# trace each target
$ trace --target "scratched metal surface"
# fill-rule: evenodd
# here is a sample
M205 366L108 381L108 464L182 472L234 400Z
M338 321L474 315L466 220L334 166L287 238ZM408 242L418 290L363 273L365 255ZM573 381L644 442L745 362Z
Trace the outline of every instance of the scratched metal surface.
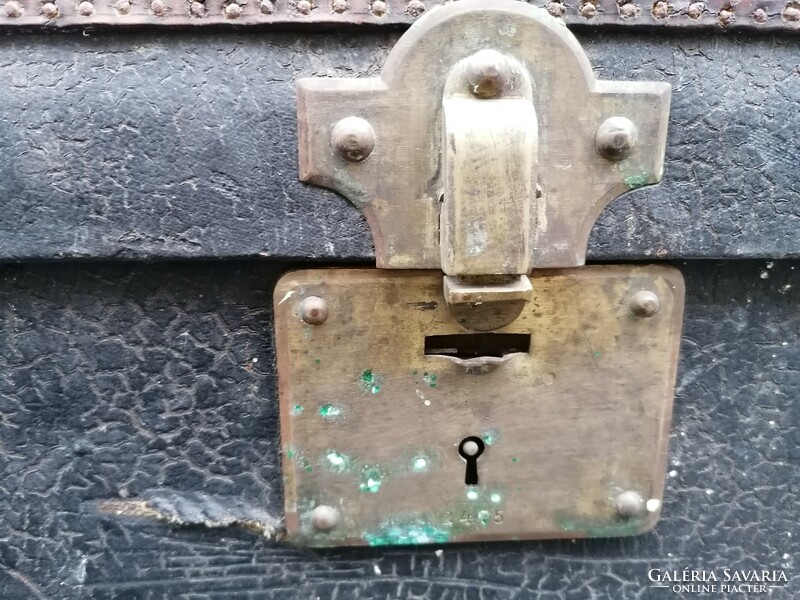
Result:
M303 551L266 539L282 509L270 296L272 286L283 266L251 262L217 263L10 265L0 270L0 597L4 599L257 599L536 600L697 598L696 594L669 594L645 588L648 568L783 568L791 581L769 598L787 600L800 596L800 529L797 499L800 495L800 312L800 263L755 261L705 262L676 263L685 275L688 294L663 517L656 529L640 537L611 540L481 544L442 547ZM151 510L135 512L144 500Z
M294 79L303 76L375 76L400 31L367 29L361 32L333 31L314 33L184 31L49 34L16 32L0 37L0 261L39 259L287 257L371 258L372 240L361 214L339 195L298 182ZM589 244L589 259L628 258L800 257L800 181L798 177L800 116L800 56L794 34L747 35L700 32L609 33L582 30L577 32L600 78L672 83L673 92L664 181L660 186L635 191L615 201L600 215Z

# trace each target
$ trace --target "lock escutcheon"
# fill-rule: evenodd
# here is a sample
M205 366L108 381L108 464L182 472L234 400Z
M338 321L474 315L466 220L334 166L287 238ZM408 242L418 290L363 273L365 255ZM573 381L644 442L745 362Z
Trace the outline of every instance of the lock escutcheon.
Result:
M301 179L337 190L363 211L374 234L377 269L321 269L287 273L274 290L287 530L291 540L309 546L410 544L481 540L630 535L652 528L660 512L668 436L683 309L683 279L674 268L649 265L583 266L589 232L599 212L619 194L661 179L670 91L663 83L597 81L579 44L563 26L544 11L523 3L462 0L425 14L398 42L377 79L303 79L297 84Z

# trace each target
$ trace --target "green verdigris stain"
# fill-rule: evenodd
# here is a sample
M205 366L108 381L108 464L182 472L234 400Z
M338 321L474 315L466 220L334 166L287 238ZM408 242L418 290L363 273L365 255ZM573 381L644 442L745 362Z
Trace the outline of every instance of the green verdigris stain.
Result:
M325 403L320 407L319 412L320 416L324 418L330 419L335 418L341 415L342 411L341 407L335 405L331 403Z
M612 518L604 521L578 516L556 514L557 523L564 532L570 532L592 538L636 535L644 529L645 519L630 519Z
M367 467L362 470L360 479L359 488L360 491L375 493L379 493L384 477L383 471L376 467Z
M504 507L502 503L503 495L500 491L491 491L477 488L468 489L463 500L458 501L448 506L447 510L440 514L433 515L416 513L383 521L375 529L362 533L362 538L371 546L410 545L440 543L455 541L462 536L469 535L491 527L496 523L502 522Z
M425 384L432 388L435 388L437 384L437 379L438 379L436 374L424 372L423 376L423 380Z
M428 457L423 455L418 455L412 460L411 467L412 472L419 473L426 472L429 468L432 460Z
M301 414L303 411L304 407L301 405L294 405L292 409L292 414L297 415Z
M499 432L495 430L491 430L484 433L482 439L486 445L490 446L494 444L498 441L500 437Z
M321 364L321 360L320 358L316 358L314 361L314 362L316 365L320 365Z
M640 173L638 174L632 175L625 178L624 183L629 190L635 189L647 185L648 181L648 176L644 173Z
M450 530L441 526L437 526L424 519L412 519L408 520L389 520L382 523L373 531L363 533L363 539L371 546L404 545L414 545L436 543L444 543L450 540Z
M326 452L323 463L327 466L330 471L340 473L346 472L351 470L355 463L354 459L347 455L334 450L330 450Z
M296 453L291 458L293 458L298 467L308 472L312 472L313 468L308 460L303 456Z
M380 378L378 374L374 373L372 369L365 369L361 374L359 383L361 388L365 391L375 394L380 393Z

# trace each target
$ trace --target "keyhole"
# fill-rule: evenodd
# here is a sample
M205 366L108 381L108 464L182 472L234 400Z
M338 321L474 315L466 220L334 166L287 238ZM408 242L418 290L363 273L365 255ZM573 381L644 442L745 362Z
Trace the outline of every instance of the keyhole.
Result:
M479 437L471 436L461 441L458 450L459 454L466 462L465 485L477 485L479 480L478 475L478 470L477 465L478 459L485 450L485 444Z

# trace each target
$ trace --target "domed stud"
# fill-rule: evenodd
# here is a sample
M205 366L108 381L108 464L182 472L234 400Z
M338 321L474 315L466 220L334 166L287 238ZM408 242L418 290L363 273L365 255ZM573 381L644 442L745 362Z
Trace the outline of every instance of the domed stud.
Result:
M645 503L641 495L634 491L624 491L617 496L614 500L614 505L619 515L625 518L635 518L641 515L645 508Z
M308 296L300 303L300 315L302 320L309 325L321 325L328 319L328 306L324 299L314 296Z
M329 531L338 525L339 518L339 511L331 506L323 505L319 505L313 509L311 516L311 520L313 527L319 531Z
M631 312L638 317L651 317L658 312L660 303L657 295L650 291L643 290L635 293L631 298L629 305Z
M373 151L376 143L374 130L368 121L359 117L351 116L341 120L334 126L331 137L331 143L338 153L345 159L351 162L361 162L368 158Z
M615 116L607 119L601 124L596 133L596 148L600 155L608 160L615 161L620 161L629 156L636 144L638 135L636 126L628 118Z

